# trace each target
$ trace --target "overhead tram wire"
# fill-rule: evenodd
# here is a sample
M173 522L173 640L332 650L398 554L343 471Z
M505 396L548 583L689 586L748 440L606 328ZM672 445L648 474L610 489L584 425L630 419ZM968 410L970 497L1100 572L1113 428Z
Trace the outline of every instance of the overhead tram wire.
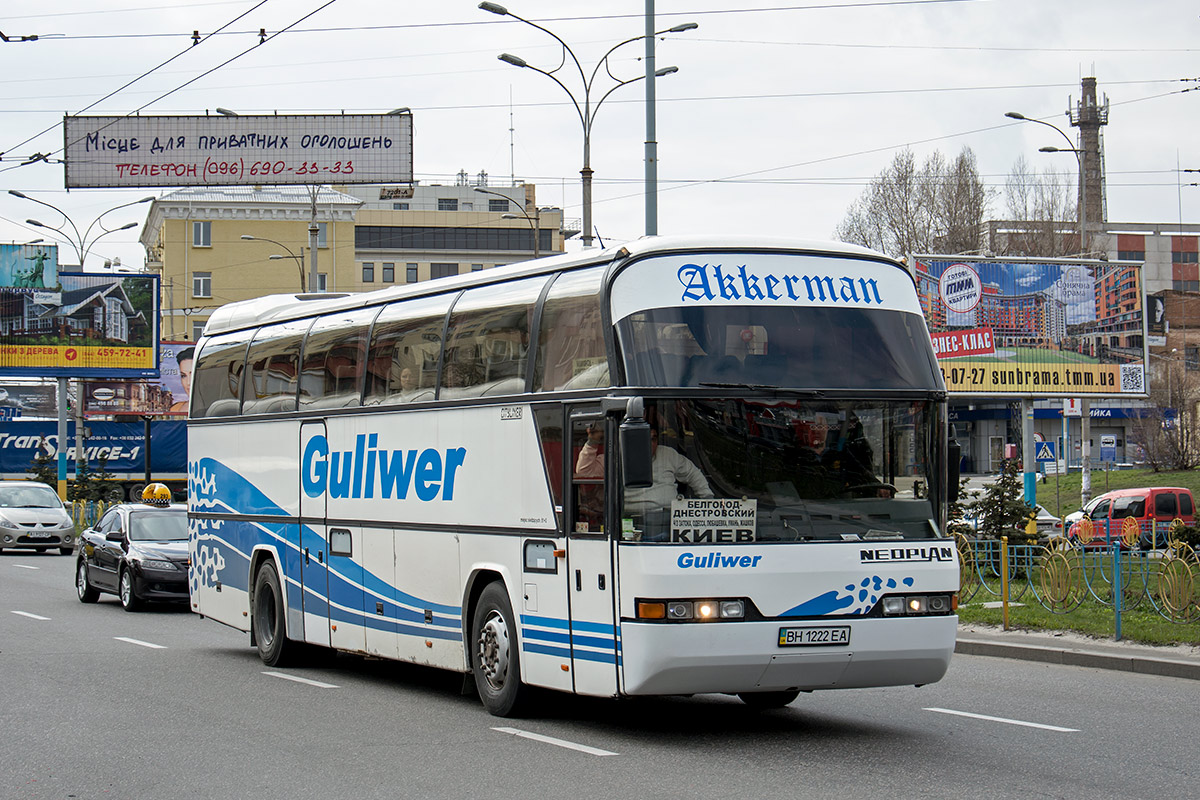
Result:
M328 0L324 4L304 15L289 25L272 34L249 48L157 97L123 116L128 117L137 114L144 109L218 70L258 48L335 3L338 0ZM0 173L6 172L34 162L23 162L23 163L0 169ZM64 151L65 147L55 151L48 155Z
M202 43L255 10L266 4L270 0L261 0L256 5L229 21L213 32L208 34L185 49L165 61L150 69L70 116L78 116L148 76L182 56L196 46ZM2 152L7 152L22 146L55 129L60 123L55 124L12 147L8 148Z

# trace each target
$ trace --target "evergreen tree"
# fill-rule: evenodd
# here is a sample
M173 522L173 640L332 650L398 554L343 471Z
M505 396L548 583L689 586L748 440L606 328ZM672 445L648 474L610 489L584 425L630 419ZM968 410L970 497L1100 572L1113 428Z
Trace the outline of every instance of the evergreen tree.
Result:
M986 488L982 497L970 507L978 519L978 534L985 538L998 539L1002 536L1008 536L1010 541L1026 536L1025 527L1035 508L1025 503L1023 484L1016 459L1006 459L997 479Z
M36 453L28 471L31 475L31 480L44 483L57 490L58 482L56 458L52 453L44 437L39 437Z

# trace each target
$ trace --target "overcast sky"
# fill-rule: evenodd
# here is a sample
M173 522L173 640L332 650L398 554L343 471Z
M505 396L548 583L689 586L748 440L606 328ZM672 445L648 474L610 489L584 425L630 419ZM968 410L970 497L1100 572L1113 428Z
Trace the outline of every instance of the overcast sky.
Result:
M1095 76L1111 107L1104 138L1109 221L1200 223L1199 174L1178 171L1200 168L1200 9L1193 0L837 0L791 5L703 0L656 0L657 30L695 21L700 28L658 40L656 65L680 70L658 81L659 233L757 233L827 239L864 187L907 145L922 160L937 149L949 157L970 146L986 183L996 191L991 215L1003 216L1003 182L1018 158L1076 179L1076 160L1070 153L1042 154L1040 145L1068 146L1051 128L1004 118L1010 109L1053 123L1075 138L1065 111L1080 95L1080 77ZM63 114L197 114L223 107L243 113L382 112L407 105L414 113L414 171L421 184L453 183L458 172L487 173L492 186L515 180L537 184L539 205L563 206L567 217L581 217L582 126L565 92L546 77L496 60L505 51L550 71L559 63L561 49L550 36L520 22L478 10L476 0L46 0L9 5L0 28L8 38L37 34L39 41L0 43L0 190L15 189L63 208L82 230L108 208L146 196L147 190L65 190L62 163L21 164L37 152L61 158ZM599 107L592 135L595 227L606 245L644 234L644 90L641 82L619 89ZM610 46L644 33L645 0L509 0L508 9L553 31L571 46L589 73ZM0 196L0 241L25 242L47 234L24 223L29 218L60 225L54 212L3 192ZM91 254L140 266L145 259L134 229L103 238ZM613 74L623 79L643 74L643 44L636 41L608 58ZM103 217L109 227L146 219L143 204ZM593 102L613 85L602 72L592 89ZM577 75L565 70L562 79L582 98Z

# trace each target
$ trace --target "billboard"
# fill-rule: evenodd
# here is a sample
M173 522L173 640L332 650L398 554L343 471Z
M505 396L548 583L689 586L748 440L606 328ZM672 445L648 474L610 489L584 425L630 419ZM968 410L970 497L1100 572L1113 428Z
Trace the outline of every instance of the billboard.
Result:
M59 273L56 290L0 287L0 375L31 377L102 377L129 378L158 377L159 313L158 275L110 275Z
M116 415L146 415L186 417L194 348L194 343L165 341L159 345L160 378L137 381L107 380L90 380L84 382L83 412L85 416Z
M25 417L56 418L58 414L57 387L52 383L19 383L12 381L2 381L0 385L0 420L7 420Z
M66 188L207 186L212 185L405 183L413 181L412 115L316 115L64 117Z
M9 290L23 290L30 293L41 291L55 291L58 286L58 245L48 245L0 244L0 289Z
M1040 397L1146 397L1146 332L1140 262L980 258L939 255L918 255L911 257L921 303L948 392L961 395Z

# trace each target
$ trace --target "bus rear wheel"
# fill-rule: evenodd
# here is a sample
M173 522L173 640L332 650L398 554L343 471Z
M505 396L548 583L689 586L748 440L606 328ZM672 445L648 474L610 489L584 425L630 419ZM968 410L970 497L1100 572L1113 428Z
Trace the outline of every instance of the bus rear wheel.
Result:
M798 690L782 691L751 692L739 693L738 697L747 705L757 710L766 710L786 707L800 695Z
M471 661L476 687L486 710L493 715L504 717L516 716L525 703L530 690L522 685L514 619L507 593L502 582L489 583L481 594L474 615L472 629Z
M286 667L299 661L300 643L289 640L286 635L285 606L279 578L273 562L267 561L260 568L255 577L252 622L257 649L264 664L274 667Z

